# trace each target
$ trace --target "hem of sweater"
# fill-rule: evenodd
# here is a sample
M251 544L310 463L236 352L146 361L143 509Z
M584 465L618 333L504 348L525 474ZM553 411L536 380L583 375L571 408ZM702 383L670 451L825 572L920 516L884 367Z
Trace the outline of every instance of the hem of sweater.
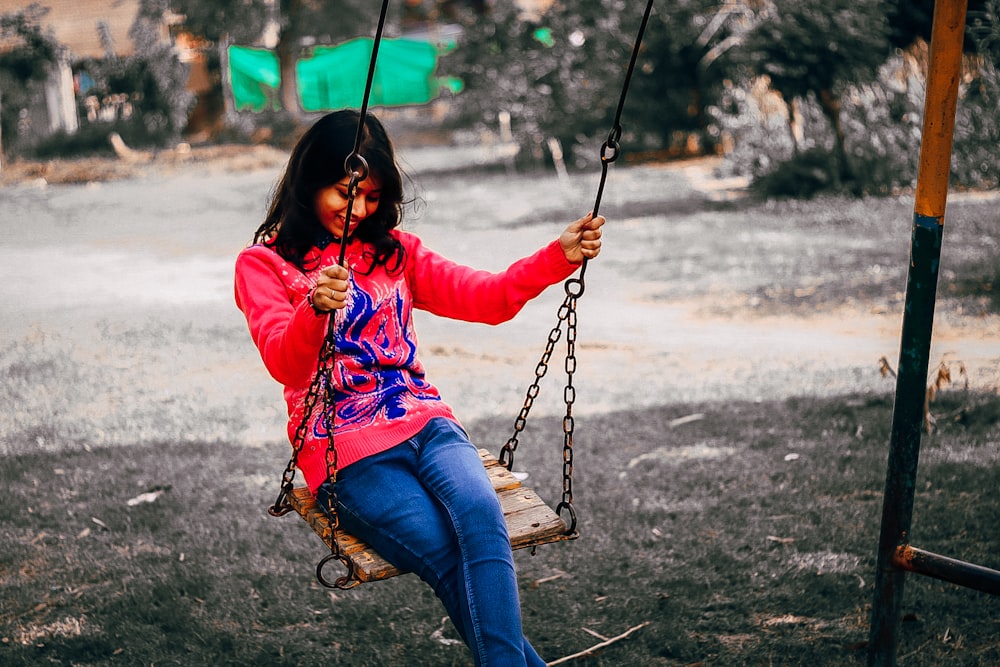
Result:
M386 427L364 429L350 435L335 435L335 444L337 451L338 469L341 470L362 459L388 450L406 441L418 433L434 418L443 417L459 423L453 412L446 404L440 403L410 415L405 419ZM324 447L318 454L300 462L300 469L311 492L315 495L316 491L327 479Z

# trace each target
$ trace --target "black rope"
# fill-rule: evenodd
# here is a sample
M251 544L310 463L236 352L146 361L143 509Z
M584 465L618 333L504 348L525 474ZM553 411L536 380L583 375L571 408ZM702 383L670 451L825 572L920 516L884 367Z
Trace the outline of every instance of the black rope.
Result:
M383 0L369 64L366 83L359 115L359 119L353 151L345 160L345 172L351 176L348 188L347 211L345 218L345 225L342 235L338 263L342 265L345 258L354 201L358 184L367 178L369 173L369 166L360 153L360 149L364 134L371 92L376 68L378 53L381 41L388 8L389 0Z
M599 213L600 207L607 178L609 164L617 160L620 154L620 141L622 133L621 118L640 49L653 5L653 0L647 0L643 16L634 42L630 60L626 73L612 126L607 139L602 146L600 152L602 167L602 172L592 213L596 217ZM584 258L579 277L576 279L579 291L578 296L582 294L584 287L584 277L588 262L588 258Z

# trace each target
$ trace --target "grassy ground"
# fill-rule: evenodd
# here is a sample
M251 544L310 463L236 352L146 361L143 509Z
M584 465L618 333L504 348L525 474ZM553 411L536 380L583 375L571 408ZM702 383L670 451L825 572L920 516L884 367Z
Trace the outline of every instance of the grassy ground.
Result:
M598 643L588 630L609 638L648 620L652 623L579 665L838 665L863 664L891 397L866 395L820 400L673 406L641 413L618 413L589 420L578 437L574 491L582 523L580 540L518 553L526 629L541 653L551 660ZM0 662L6 665L76 664L287 665L467 665L465 647L453 645L439 603L412 575L333 594L316 585L311 570L324 548L298 518L273 519L263 512L277 486L272 461L259 450L217 443L160 444L75 451L55 461L46 455L21 455L6 460L2 474L8 510L0 521ZM1000 511L993 493L1000 483L1000 399L953 392L939 398L939 411L962 412L926 439L916 501L914 544L996 567L995 545L1000 543ZM899 652L901 665L993 665L1000 661L1000 601L994 597L919 577L909 577ZM537 488L554 488L558 459L559 430L541 423L519 449L519 463L532 470ZM479 442L497 436L508 424L483 422L471 426ZM157 495L153 502L128 503L148 491ZM671 428L671 420L692 415L704 416Z
M0 485L8 508L0 517L0 665L470 665L433 594L412 575L334 594L316 584L312 570L325 548L300 519L268 517L288 448L278 426L263 446L234 437L273 406L278 388L267 385L268 399L250 403L246 334L242 323L211 316L216 301L159 308L146 322L134 321L142 291L114 303L52 314L53 328L35 330L35 309L5 330L19 332L0 346ZM891 381L881 389L766 400L661 401L653 407L578 414L574 490L582 536L576 541L517 553L526 631L542 655L553 661L648 622L627 638L574 665L806 665L819 667L864 664L892 402ZM635 178L617 183L626 203L613 213L630 221L604 264L627 271L641 265L648 281L664 285L652 300L696 299L707 313L749 323L778 314L807 318L817 312L899 311L905 262L906 204L895 200L719 205L692 196L666 213L655 189ZM916 546L999 569L1000 399L994 386L966 391L957 375L932 404L938 428L923 439L912 536ZM913 575L907 578L898 663L909 667L1000 665L1000 599ZM952 202L940 291L940 322L978 335L997 310L996 201ZM126 215L136 245L153 235L182 258L206 244L220 247L228 264L229 224L246 240L249 212L232 224L219 219L243 197L220 190L212 218L166 223L158 210ZM550 499L559 493L560 419L534 417L518 451L518 467L531 471L530 485ZM507 419L467 422L475 441L496 451L508 435L517 405ZM467 227L495 225L456 194L440 194ZM53 223L52 239L92 238L105 218L82 230ZM91 191L80 188L53 198L71 220L70 205ZM531 201L557 188L540 178ZM645 406L644 387L625 387ZM35 199L23 197L26 212L40 212ZM787 379L803 365L773 370ZM581 366L600 350L583 349ZM625 354L609 344L606 355Z

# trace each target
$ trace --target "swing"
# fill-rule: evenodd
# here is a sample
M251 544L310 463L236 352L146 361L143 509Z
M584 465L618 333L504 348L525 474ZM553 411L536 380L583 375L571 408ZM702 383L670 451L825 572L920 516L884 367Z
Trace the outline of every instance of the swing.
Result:
M573 415L577 301L585 289L584 278L588 261L585 257L578 277L568 279L564 285L566 296L558 311L558 321L551 331L514 426L514 432L495 458L485 449L479 449L480 458L499 499L513 549L533 548L545 544L576 539L579 535L572 491L574 420ZM367 544L346 532L340 525L335 509L336 495L337 456L332 423L328 423L327 469L329 482L334 491L326 508L321 507L308 487L295 487L293 481L308 422L322 396L323 419L332 420L333 388L321 380L331 372L334 356L334 318L331 314L325 340L318 359L317 370L306 397L304 414L293 439L293 453L283 473L280 492L268 511L274 517L296 511L331 550L316 566L316 577L324 587L347 590L363 583L387 579L405 573L388 562ZM562 336L563 323L566 328L566 341L564 402L567 410L563 419L563 488L561 501L553 509L511 472L518 442L557 343ZM359 152L379 48L389 0L383 1L373 47L354 150L345 160L345 171L351 175L348 187L345 228L349 228L354 196L359 182L368 176L368 165ZM600 152L602 172L592 213L597 217L610 165L620 153L621 116L641 42L651 11L653 0L648 0L637 34L612 128ZM335 559L346 568L346 574L330 581L323 574L324 566ZM339 262L343 263L347 245L346 233L341 241ZM568 519L561 517L565 509Z

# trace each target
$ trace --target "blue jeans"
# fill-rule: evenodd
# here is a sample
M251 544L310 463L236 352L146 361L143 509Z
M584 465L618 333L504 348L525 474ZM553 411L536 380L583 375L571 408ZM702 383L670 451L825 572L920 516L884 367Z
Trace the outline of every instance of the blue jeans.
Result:
M433 588L465 643L470 647L477 666L545 665L523 634L516 576L508 534L497 496L487 476L476 449L462 429L450 419L436 418L429 422L416 436L382 453L362 459L338 471L336 490L339 519L344 529L368 543L389 562L399 568L415 573ZM326 483L316 493L321 507L326 507L330 489Z

